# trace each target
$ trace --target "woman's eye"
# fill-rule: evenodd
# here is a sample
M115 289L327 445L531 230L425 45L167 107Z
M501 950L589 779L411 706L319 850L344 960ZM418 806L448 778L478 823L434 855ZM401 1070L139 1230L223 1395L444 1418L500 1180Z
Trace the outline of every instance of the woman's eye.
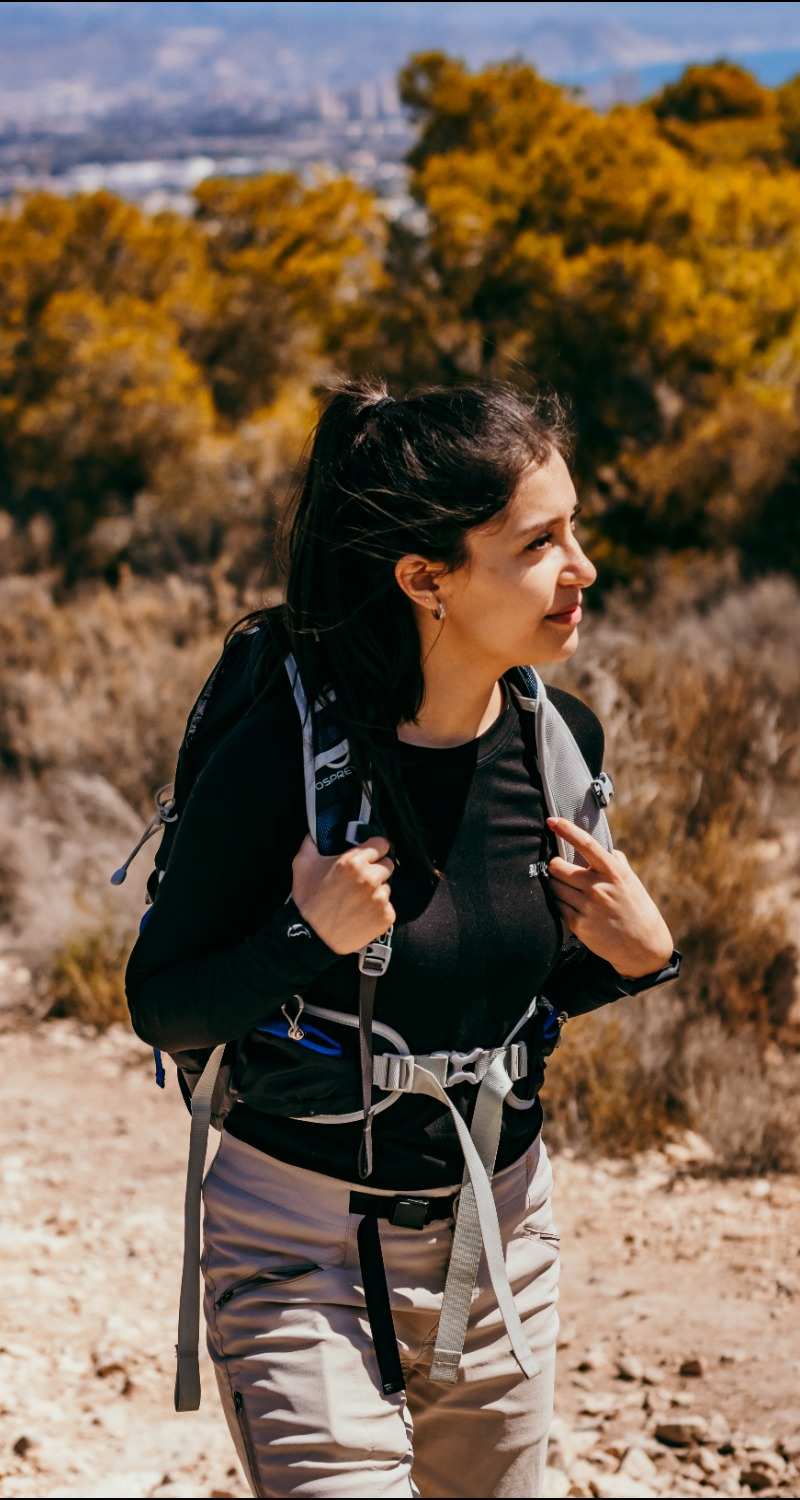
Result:
M545 533L538 537L528 544L524 550L539 550L541 542L549 542L552 538L553 533ZM578 523L574 515L571 519L571 525L574 531Z

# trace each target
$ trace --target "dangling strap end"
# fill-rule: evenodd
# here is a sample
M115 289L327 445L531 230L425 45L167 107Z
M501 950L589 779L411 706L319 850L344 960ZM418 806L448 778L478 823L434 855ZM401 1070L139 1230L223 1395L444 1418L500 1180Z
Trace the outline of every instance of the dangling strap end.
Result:
M177 1363L174 1396L175 1412L199 1410L201 1399L201 1390L198 1358L197 1353L192 1351L181 1353L176 1344Z
M358 1159L358 1170L360 1179L365 1180L371 1176L373 1167L372 1120L371 1110L365 1117L363 1127Z

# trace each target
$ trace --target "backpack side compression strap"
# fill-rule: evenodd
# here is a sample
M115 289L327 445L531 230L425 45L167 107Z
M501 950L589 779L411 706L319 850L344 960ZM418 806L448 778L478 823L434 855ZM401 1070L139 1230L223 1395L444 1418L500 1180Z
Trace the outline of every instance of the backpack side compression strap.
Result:
M212 1051L192 1094L191 1107L192 1113L184 1208L184 1249L179 1308L176 1376L174 1398L175 1411L197 1410L200 1406L201 1392L199 1369L200 1277L201 1237L201 1195L213 1093L225 1049L223 1042Z

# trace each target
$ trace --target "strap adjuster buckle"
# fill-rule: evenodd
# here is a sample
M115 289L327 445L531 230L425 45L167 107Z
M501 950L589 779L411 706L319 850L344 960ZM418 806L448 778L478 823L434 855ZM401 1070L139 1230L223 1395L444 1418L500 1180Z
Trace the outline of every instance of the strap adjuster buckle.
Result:
M597 803L601 807L607 806L615 794L615 790L613 780L607 772L601 771L597 777L592 780L591 789Z
M387 931L361 949L359 953L358 967L361 973L369 976L380 977L386 972L392 955L391 947L393 927L390 927Z
M430 1210L430 1203L428 1199L410 1198L400 1198L394 1205L390 1220L391 1224L396 1226L420 1230L426 1226Z

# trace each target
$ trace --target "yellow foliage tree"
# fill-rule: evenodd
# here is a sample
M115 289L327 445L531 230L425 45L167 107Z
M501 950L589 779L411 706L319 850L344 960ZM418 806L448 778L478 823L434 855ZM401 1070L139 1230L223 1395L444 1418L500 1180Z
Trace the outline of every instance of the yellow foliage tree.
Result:
M782 124L776 97L741 70L724 65L688 72L656 105L618 106L603 115L542 79L528 64L516 60L470 74L463 64L436 52L413 58L400 75L400 93L419 124L419 141L410 155L412 191L426 215L427 231L414 246L398 241L399 259L426 289L435 336L424 346L396 299L386 318L398 369L413 360L425 378L502 374L522 382L547 378L574 400L580 435L579 474L606 512L603 527L630 560L654 544L643 483L647 455L691 442L692 429L731 395L786 412L800 383L800 179L784 154L788 96ZM722 125L729 132L739 125L769 129L778 143L771 165L750 159L745 148L724 152L712 171L673 129L696 134ZM677 502L673 530L660 518L659 542L680 547L705 534L696 495L687 528L687 509ZM749 524L750 498L730 518L730 537ZM419 308L420 293L409 289L409 306Z
M35 347L28 358L24 391L5 403L6 448L20 508L45 510L53 516L61 544L67 549L87 530L102 511L129 504L166 455L177 466L212 423L212 406L201 373L177 344L174 322L160 309L138 299L122 296L108 303L86 291L69 291L53 295L38 323Z
M242 181L218 178L208 179L196 188L197 222L205 228L216 278L214 310L191 347L208 373L217 408L233 422L275 399L281 383L322 355L332 354L345 365L357 350L374 346L375 328L368 300L384 283L383 252L387 228L372 195L347 178L336 178L305 187L293 173L274 173Z

